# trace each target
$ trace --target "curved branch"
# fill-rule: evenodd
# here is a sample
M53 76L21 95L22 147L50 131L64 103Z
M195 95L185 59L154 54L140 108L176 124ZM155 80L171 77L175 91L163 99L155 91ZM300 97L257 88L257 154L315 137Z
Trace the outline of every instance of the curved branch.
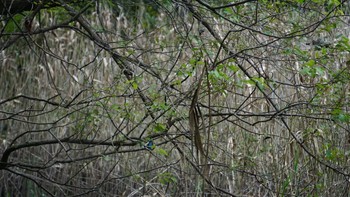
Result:
M129 142L122 141L118 140L114 141L96 140L76 139L71 139L71 137L66 137L66 138L50 140L40 141L29 142L13 146L10 147L5 150L0 161L0 170L4 169L6 168L8 164L7 162L9 157L11 153L20 149L38 146L54 144L63 143L79 144L92 145L97 145L118 146L116 147L125 146L133 146L137 145L140 140L135 139L135 141Z

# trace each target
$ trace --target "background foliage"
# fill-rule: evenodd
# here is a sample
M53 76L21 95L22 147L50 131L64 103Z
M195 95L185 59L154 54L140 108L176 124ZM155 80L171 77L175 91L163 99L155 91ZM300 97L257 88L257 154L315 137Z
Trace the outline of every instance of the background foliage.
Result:
M0 95L0 177L0 196L245 196L346 196L349 191L349 150L350 144L349 83L350 79L349 6L347 1L330 0L232 1L143 0L125 1L104 0L96 1L34 1L33 6L18 8L15 0L10 11L8 1L1 1L0 46L1 50Z

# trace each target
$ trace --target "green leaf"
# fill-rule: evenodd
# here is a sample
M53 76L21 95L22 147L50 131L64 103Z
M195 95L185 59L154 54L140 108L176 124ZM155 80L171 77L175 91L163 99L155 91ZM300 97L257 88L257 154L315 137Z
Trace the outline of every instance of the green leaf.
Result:
M157 148L156 151L157 153L163 156L168 157L169 155L169 153L165 150L161 148Z
M292 49L293 53L301 58L307 60L305 59L309 59L309 55L308 51L300 49L301 48L296 47Z
M240 70L238 66L234 65L229 65L228 67L231 71L236 72Z
M156 123L156 125L154 127L154 132L158 133L166 131L166 125L162 123Z
M197 61L198 60L193 58L189 60L189 62L191 65L195 65Z
M159 182L164 185L166 185L170 183L176 183L177 181L176 177L171 173L167 172L164 172L166 173L159 174Z
M316 73L316 75L321 76L325 74L323 73L325 73L323 68L321 67L315 67Z
M111 106L111 110L112 109L116 111L120 111L121 109L121 107L120 106L116 104L112 104Z
M255 86L256 84L253 80L249 79L247 80L242 80L242 82L248 85L250 85Z
M337 108L339 109L335 109L331 112L333 116L333 119L341 122L346 122L346 123L350 122L350 115L348 113L344 113L341 109Z
M232 8L230 7L226 8L224 8L223 11L224 13L230 16L235 15Z
M136 79L130 79L132 80L128 80L127 82L129 85L130 83L132 87L135 91L138 87L138 83Z
M5 27L5 32L8 33L12 33L18 31L19 31L21 23L22 19L23 21L24 16L20 14L16 14L18 15L13 16L8 22Z
M202 61L197 61L196 64L199 65L203 65L206 64Z
M349 38L345 37L346 36L341 36L341 38L338 42L335 47L340 50L345 51L350 51L350 49Z
M135 91L138 87L138 84L134 81L133 80L132 85L132 86Z
M323 146L325 155L324 155L326 159L330 160L331 161L338 161L344 157L344 155L338 148L332 147L332 145L328 143Z
M305 66L311 67L315 65L315 60L309 60L306 64L305 62Z
M286 179L283 183L282 190L282 196L286 190L287 191L288 186L289 187L291 179L290 181L290 177L289 177L287 178Z
M262 77L252 77L252 78L247 80L243 80L241 81L247 85L255 86L259 87L259 89L263 90L267 87L268 87L266 83L266 80Z
M211 74L215 77L221 79L222 77L218 71L216 70L212 71L211 70Z
M308 61L304 64L302 69L298 72L300 72L300 74L309 76L313 78L317 76L321 76L324 75L325 72L323 67L317 66L316 67L316 63L315 60L310 60Z

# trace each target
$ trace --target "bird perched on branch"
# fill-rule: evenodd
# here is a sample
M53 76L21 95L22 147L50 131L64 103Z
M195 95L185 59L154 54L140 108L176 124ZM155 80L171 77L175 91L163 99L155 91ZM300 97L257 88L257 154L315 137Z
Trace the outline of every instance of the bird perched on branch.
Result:
M154 140L149 140L144 146L145 149L150 150L154 150L155 146L154 142L152 141Z

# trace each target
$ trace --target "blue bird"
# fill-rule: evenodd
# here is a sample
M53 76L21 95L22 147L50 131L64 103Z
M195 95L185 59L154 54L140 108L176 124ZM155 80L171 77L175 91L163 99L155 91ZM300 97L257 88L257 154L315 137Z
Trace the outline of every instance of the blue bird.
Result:
M149 140L144 146L144 148L146 148L148 150L154 150L155 146L153 142L153 140Z

